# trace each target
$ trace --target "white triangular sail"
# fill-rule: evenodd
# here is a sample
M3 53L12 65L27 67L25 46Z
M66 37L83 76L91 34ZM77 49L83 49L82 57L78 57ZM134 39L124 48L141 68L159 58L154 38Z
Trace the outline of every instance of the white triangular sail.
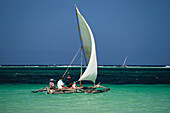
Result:
M127 58L128 57L126 57L123 63L123 65L124 67L127 59Z
M93 81L94 84L97 77L97 63L96 54L95 43L93 35L91 30L89 26L77 8L76 6L76 10L78 21L79 27L81 35L81 43L83 44L83 48L85 52L85 56L88 64L86 69L85 71L78 81L82 81L84 80L89 81Z

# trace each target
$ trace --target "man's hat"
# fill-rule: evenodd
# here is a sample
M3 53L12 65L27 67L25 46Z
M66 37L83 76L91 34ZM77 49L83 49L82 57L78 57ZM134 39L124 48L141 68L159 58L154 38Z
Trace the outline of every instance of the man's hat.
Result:
M51 82L55 80L54 79L50 79Z
M72 77L68 76L67 79L70 79Z

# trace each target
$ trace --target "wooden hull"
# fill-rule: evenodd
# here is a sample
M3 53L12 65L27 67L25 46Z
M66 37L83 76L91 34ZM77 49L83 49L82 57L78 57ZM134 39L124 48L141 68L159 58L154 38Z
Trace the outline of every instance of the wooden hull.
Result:
M34 91L32 91L32 93L43 92L47 92L47 94L63 94L78 93L85 93L94 94L106 92L110 90L110 88L105 88L100 90L96 90L96 87L85 87L73 89L74 88L66 89L57 89L53 90L55 89L49 89L47 86L45 90L45 88Z

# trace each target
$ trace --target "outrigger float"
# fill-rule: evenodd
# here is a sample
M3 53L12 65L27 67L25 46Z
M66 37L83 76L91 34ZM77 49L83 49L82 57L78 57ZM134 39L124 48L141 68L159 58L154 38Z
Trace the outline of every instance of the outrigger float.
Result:
M110 90L110 88L106 88L106 87L100 85L100 83L91 87L81 87L81 81L92 81L95 85L95 83L97 76L97 62L96 51L94 38L91 30L89 26L83 17L80 13L78 9L75 4L76 15L78 28L81 45L81 48L78 50L81 50L81 68L80 77L78 81L80 82L80 87L73 89L75 88L71 88L53 89L49 89L48 87L44 88L35 91L31 91L34 93L41 92L47 92L47 94L59 94L76 93L94 93L92 94L106 92ZM83 74L82 72L82 54L84 54L84 57L87 67ZM67 69L63 76L64 77L68 69ZM97 88L103 88L101 89L97 90ZM76 56L73 58L74 59ZM69 65L68 67L70 67Z

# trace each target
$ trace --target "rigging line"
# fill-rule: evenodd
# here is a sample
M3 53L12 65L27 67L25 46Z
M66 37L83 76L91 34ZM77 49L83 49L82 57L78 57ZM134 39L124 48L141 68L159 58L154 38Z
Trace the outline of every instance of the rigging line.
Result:
M80 65L76 63L80 60L80 56L78 55L73 64L74 65Z
M71 65L79 52L81 48L82 47L80 47L76 54L67 68L67 69L63 75L62 77L64 77L68 70Z

